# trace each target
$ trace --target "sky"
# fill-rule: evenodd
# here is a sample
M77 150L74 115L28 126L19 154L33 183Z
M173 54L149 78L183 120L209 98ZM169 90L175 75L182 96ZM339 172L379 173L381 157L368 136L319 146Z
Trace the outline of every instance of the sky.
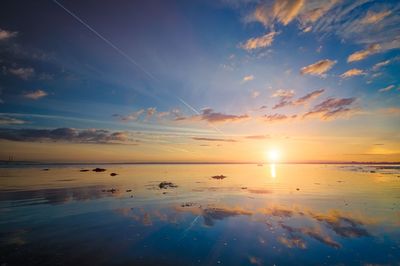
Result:
M268 160L272 151L280 162L338 161L400 161L400 1L294 0L263 1L259 0L147 1L83 1L61 0L26 1L2 1L0 15L0 160L14 160L75 162L260 162Z

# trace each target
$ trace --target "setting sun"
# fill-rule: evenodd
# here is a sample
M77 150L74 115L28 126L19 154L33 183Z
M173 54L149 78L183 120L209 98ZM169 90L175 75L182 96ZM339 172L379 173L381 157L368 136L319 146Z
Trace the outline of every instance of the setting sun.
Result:
M268 161L273 163L277 162L280 158L280 154L279 150L275 149L271 149L269 150L268 150L266 154L267 156Z

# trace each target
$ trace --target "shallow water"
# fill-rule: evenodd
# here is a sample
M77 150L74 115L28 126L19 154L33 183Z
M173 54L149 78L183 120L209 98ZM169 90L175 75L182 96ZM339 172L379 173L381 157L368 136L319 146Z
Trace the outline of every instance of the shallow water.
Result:
M0 265L66 265L77 264L104 265L108 264L163 265L334 265L340 264L351 265L381 264L400 265L400 169L396 167L353 165L298 165L278 164L261 166L253 165L91 165L3 167L0 171ZM80 172L81 168L90 170L96 167L107 168L105 172ZM160 188L159 184L164 181L171 182L178 187ZM223 174L227 178L215 180L212 176ZM119 175L110 176L113 171Z

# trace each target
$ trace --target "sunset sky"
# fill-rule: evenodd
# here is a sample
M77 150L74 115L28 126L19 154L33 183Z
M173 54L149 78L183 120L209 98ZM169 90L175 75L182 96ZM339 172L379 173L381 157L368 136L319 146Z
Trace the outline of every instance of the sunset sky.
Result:
M7 160L11 154L15 160L47 161L118 162L157 161L172 162L255 162L267 160L270 150L277 151L281 162L304 161L400 161L400 1L325 1L287 0L265 1L253 0L153 1L73 1L67 0L27 1L11 0L2 2L0 14L0 160Z

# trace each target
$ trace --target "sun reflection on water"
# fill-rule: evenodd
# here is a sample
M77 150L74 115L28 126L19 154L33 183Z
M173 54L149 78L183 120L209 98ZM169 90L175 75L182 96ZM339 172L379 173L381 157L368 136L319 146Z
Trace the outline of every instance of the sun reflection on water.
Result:
M276 167L274 163L272 163L268 166L270 166L270 174L273 179L277 178L276 177Z

